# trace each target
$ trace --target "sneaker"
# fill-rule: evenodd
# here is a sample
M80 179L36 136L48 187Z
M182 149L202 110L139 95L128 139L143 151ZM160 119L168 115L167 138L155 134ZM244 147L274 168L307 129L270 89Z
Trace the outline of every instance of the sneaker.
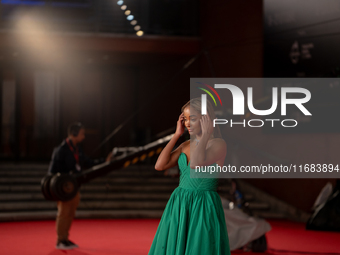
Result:
M68 243L72 246L74 247L72 248L79 248L79 246L71 241L69 240L67 240Z
M67 240L62 240L64 241L58 241L57 246L56 244L56 249L67 250L75 248L74 246L70 244Z

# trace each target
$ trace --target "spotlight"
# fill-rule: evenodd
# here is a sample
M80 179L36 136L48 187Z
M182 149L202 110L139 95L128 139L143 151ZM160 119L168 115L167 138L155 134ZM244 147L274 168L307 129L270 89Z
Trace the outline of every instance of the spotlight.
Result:
M124 1L123 0L119 0L118 2L117 0L117 4L121 6L121 10L123 10L125 15L127 16L127 20L131 21L130 23L133 27L134 25L134 30L137 31L136 34L137 36L141 36L145 33L141 30L141 26L137 25L137 20L134 20L134 15L131 14L131 10L127 10L127 5L123 5Z

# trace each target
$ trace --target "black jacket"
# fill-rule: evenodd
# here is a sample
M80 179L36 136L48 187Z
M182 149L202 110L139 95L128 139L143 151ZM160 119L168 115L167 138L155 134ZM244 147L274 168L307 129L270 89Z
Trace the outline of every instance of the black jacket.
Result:
M51 161L49 166L48 173L54 174L59 172L60 173L65 173L76 172L74 173L80 172L76 169L76 165L77 163L74 155L65 139L59 146L55 148L53 152ZM79 160L79 164L81 168L81 170L85 167L91 167L97 163L100 163L101 160L97 162L91 159L84 155L82 148L79 146L75 147L70 140L70 144L73 148L75 152L78 147Z

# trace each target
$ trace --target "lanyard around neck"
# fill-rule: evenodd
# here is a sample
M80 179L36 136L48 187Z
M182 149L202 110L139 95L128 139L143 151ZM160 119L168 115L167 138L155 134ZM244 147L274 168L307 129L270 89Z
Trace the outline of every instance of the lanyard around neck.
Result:
M69 138L67 138L66 141L70 149L73 153L75 159L77 163L78 165L79 163L79 156L78 147L76 147L76 150L74 149L70 142Z

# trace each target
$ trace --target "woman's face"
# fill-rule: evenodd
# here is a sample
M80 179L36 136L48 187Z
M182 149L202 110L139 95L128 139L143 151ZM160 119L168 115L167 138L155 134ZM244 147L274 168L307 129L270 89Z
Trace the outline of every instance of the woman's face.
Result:
M184 112L184 124L185 126L188 130L190 135L197 135L201 133L201 126L200 124L201 114L193 109L191 110L190 111L190 106L188 106L184 109L183 114Z

